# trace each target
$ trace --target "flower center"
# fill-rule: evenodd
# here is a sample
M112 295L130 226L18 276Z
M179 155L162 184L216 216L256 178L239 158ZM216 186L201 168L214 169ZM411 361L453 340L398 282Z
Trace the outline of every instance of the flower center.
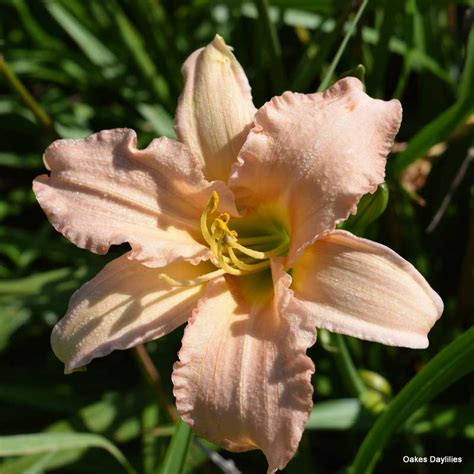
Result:
M218 193L214 191L211 195L201 217L200 221L202 234L215 258L214 263L226 273L240 276L254 273L270 268L270 258L287 254L289 246L289 236L283 229L269 223L265 224L265 218L257 225L246 225L243 221L240 226L243 230L241 238L236 230L229 227L230 215L225 212L213 217L217 210L219 201ZM245 218L237 220L242 222Z

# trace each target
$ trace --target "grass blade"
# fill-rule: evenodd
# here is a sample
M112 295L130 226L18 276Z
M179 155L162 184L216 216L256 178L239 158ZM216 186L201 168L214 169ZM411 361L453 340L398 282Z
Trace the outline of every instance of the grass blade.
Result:
M323 64L339 38L339 33L343 28L351 12L351 8L349 4L338 17L333 30L324 36L321 33L325 30L322 26L314 34L297 66L295 76L290 89L296 91L303 91L307 90L314 79L320 72Z
M452 342L433 358L401 391L392 401L384 413L377 421L367 435L359 449L350 471L352 474L367 473L372 472L373 468L386 444L395 432L399 430L406 420L418 409L450 385L474 369L474 326Z
M160 474L181 474L184 468L186 459L192 436L192 429L181 420L176 425L175 431L168 449L163 463L159 471Z
M156 68L154 63L147 52L143 38L118 5L114 3L112 6L114 18L123 42L126 47L129 51L142 76L148 83L156 98L162 103L168 105L171 109L170 93L167 81L163 77Z
M108 66L116 64L117 60L113 54L108 48L80 23L66 10L59 4L52 2L47 2L45 5L49 12L53 17L77 44L92 63L100 67Z
M336 68L346 48L350 38L353 34L360 19L368 3L368 0L364 0L360 6L354 18L350 24L348 29L341 44L332 61L327 72L318 89L318 91L322 91L328 87L334 74Z

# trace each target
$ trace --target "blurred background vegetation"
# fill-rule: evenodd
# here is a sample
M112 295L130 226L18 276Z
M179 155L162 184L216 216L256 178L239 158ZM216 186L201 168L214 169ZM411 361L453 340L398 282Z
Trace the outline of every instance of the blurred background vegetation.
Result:
M354 226L354 232L384 243L415 264L445 301L445 314L431 332L429 349L421 351L393 348L346 338L349 352L371 395L359 400L345 383L331 335L323 332L310 354L316 364L315 407L297 455L285 471L291 473L335 473L349 467L364 436L391 399L442 349L471 326L473 311L474 223L473 147L474 113L474 45L472 1L426 0L381 0L359 1L307 0L242 1L76 0L0 0L0 341L0 435L53 433L45 447L40 438L16 439L14 447L0 436L0 456L9 454L0 465L1 474L53 472L64 473L98 473L131 472L120 451L139 473L158 473L174 430L155 400L130 350L94 361L87 372L64 376L61 363L53 356L49 343L51 328L64 313L71 293L125 248L100 257L76 248L54 231L34 199L30 181L44 170L41 157L44 148L56 137L81 137L106 128L129 127L137 130L141 146L160 134L174 138L173 115L182 85L181 64L192 51L207 44L217 32L231 45L249 77L257 107L284 90L314 92L360 64L365 66L367 92L374 97L401 99L405 117L388 165L387 184L391 194L386 212L371 226ZM406 419L399 432L391 436L375 472L437 472L432 465L405 465L402 455L463 456L463 464L439 468L447 471L472 473L474 469L474 381L471 374L443 389L433 400ZM172 402L170 372L180 345L180 330L146 346L160 373L166 394ZM216 448L193 442L183 470L205 473L234 472L229 466L218 467L210 454ZM242 472L264 472L267 466L260 452L237 454L219 451ZM473 359L464 364L463 373L472 371ZM74 439L75 432L99 435Z

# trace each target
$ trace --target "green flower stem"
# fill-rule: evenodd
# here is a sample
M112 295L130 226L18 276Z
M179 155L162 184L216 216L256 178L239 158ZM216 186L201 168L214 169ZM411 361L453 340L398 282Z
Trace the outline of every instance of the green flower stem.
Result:
M333 334L334 339L338 350L335 353L336 361L344 382L351 395L359 397L367 390L364 383L360 377L354 364L351 357L343 336L339 334Z
M325 90L329 85L334 74L336 68L348 43L350 38L354 32L359 21L368 3L368 0L364 0L360 6L354 18L350 24L348 29L338 50L331 63L327 72L318 89L318 91Z
M4 77L9 86L17 93L25 104L32 112L39 123L42 126L46 129L53 129L53 121L28 91L5 60L3 56L0 53L0 72Z
M474 370L474 327L472 327L452 342L439 353L414 377L410 381L391 402L386 410L377 420L365 438L358 451L350 471L351 474L371 473L386 444L396 432L415 411L431 400L438 394L450 385L473 370Z
M280 93L283 91L286 81L282 58L282 53L276 30L270 16L268 0L255 0L255 1L259 16L259 20L268 42L270 57L270 66L272 74L272 78L277 92Z
M174 406L169 403L166 395L162 387L160 376L148 352L143 344L140 344L133 349L133 353L136 360L141 369L145 379L152 389L159 406L164 412L170 422L176 422L179 418Z

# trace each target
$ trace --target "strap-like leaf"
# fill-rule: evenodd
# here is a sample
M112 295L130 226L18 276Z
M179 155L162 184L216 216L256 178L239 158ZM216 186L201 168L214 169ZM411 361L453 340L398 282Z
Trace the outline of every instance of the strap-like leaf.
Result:
M159 472L162 474L181 474L185 465L185 461L187 456L192 436L192 429L181 420L177 424L170 444L166 453L165 458Z
M416 410L429 401L450 385L474 369L474 326L452 342L431 360L402 390L392 401L387 409L374 425L364 440L357 454L351 469L351 474L370 473L386 444L392 436Z

